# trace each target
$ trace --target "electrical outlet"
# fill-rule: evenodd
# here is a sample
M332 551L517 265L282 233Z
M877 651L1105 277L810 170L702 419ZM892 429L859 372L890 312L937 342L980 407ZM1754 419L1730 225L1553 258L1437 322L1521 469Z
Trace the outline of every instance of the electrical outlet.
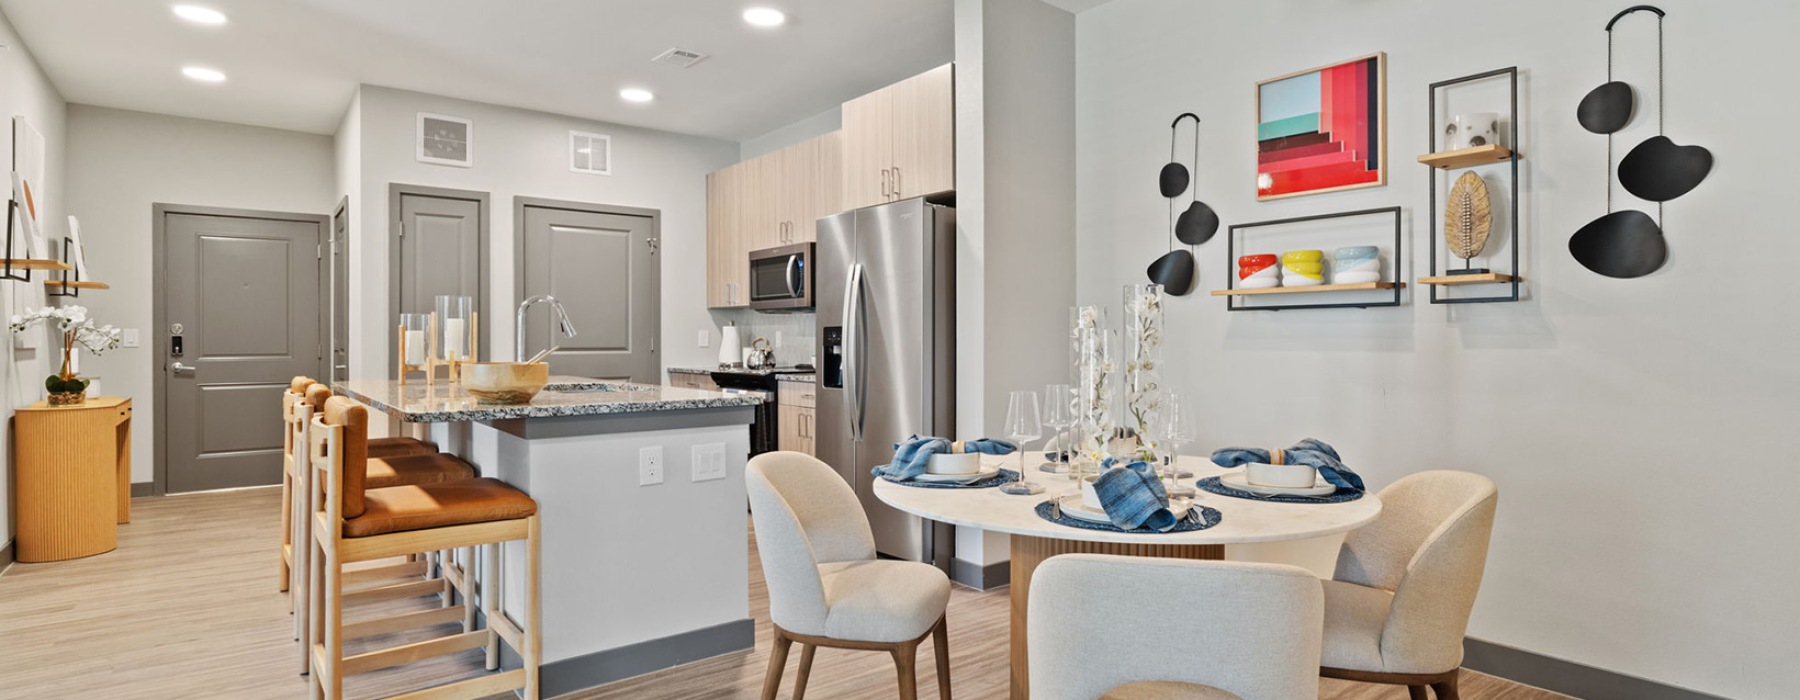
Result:
M699 348L707 348L710 344L710 331L703 329L698 332L698 337L697 344Z
M723 443L709 443L705 444L694 445L691 449L692 481L697 482L724 479L728 476L725 461L725 447Z
M664 455L662 446L639 448L639 482L640 486L660 484L664 482Z
M122 346L128 348L135 348L140 347L139 329L133 328L128 328L122 330Z

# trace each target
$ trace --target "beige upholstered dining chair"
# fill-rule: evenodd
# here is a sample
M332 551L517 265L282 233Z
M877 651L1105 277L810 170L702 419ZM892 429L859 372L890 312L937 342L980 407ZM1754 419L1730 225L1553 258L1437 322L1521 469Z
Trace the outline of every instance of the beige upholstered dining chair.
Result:
M923 563L877 559L871 529L855 493L832 468L808 455L792 452L774 452L756 456L749 463L746 476L756 541L768 589L774 637L762 698L771 700L776 697L791 643L803 645L793 698L802 700L816 647L888 651L897 666L900 699L916 699L915 661L918 645L932 635L941 700L951 699L945 615L950 583L944 572Z
M1408 686L1412 700L1426 700L1428 686L1440 700L1455 700L1464 633L1482 576L1497 503L1497 491L1491 480L1477 474L1453 471L1427 471L1403 478L1379 492L1384 511L1375 522L1346 536L1333 579L1324 583L1326 609L1321 675L1333 678Z
M1304 569L1288 565L1068 553L1045 560L1032 575L1028 610L1029 686L1034 700L1298 700L1318 698L1317 661L1320 657L1323 604L1318 578Z

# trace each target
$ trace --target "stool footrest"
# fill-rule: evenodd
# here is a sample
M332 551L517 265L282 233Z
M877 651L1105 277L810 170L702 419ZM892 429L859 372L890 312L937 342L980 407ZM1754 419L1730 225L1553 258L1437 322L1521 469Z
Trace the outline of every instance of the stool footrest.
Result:
M345 585L370 581L423 575L426 571L427 562L419 561L360 569L352 569L344 571L342 575L342 580Z
M343 624L343 637L347 640L451 623L461 623L463 619L463 611L460 607L437 608L352 623Z
M445 685L390 697L386 700L466 700L485 697L511 690L524 688L526 676L523 669L516 669L511 671L469 679Z
M444 593L445 582L440 579L429 579L343 593L345 603L358 603L389 600Z
M356 655L344 658L341 666L344 677L409 663L428 658L480 648L487 643L487 631L477 630Z

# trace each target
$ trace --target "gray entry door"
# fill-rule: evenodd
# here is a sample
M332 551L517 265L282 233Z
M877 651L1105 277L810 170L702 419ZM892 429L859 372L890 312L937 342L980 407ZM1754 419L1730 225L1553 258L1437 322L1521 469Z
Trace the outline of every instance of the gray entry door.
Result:
M282 435L278 410L279 396L294 375L319 376L323 365L320 314L320 245L326 238L327 217L296 215L222 215L183 210L162 210L164 266L161 276L164 326L158 334L164 358L164 457L167 492L181 492L280 483ZM181 353L175 353L174 337L180 336Z
M475 310L485 317L486 200L487 194L394 185L390 200L395 224L391 251L391 301L387 346L391 348L393 330L399 325L399 313L433 313L438 295L472 296ZM492 360L487 351L491 319L477 318L479 360ZM386 372L390 377L396 368L389 353Z
M555 374L660 384L656 339L659 330L660 292L656 217L530 205L523 206L519 281L521 300L539 294L551 294L565 306L579 335L571 339L555 338L561 349L548 359ZM525 327L525 353L527 358L546 347L552 327L550 309L533 307Z
M333 218L331 239L327 248L330 276L330 362L329 375L333 383L349 379L348 329L348 258L350 253L348 233L348 199L344 199Z

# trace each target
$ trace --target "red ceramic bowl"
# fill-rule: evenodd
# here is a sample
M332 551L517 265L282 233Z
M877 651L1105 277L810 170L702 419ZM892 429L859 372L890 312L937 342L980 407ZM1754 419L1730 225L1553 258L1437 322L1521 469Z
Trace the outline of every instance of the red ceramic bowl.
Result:
M1244 279L1260 271L1278 264L1278 257L1273 254L1242 255L1238 261L1240 279Z

